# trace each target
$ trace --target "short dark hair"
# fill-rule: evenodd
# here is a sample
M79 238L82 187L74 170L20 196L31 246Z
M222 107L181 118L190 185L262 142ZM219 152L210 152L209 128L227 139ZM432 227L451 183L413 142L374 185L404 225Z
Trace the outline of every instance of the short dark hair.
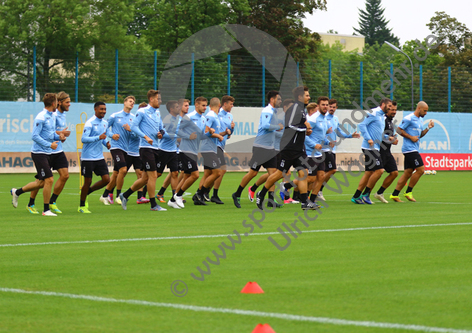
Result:
M308 91L308 87L304 86L299 86L295 88L294 88L292 92L293 94L294 99L297 100L299 96L304 96L306 90L307 91Z
M160 94L159 90L154 90L152 89L148 91L147 94L148 101L153 97L159 94Z
M292 99L287 99L283 101L283 107L285 107L289 105L294 103L295 101Z
M178 105L178 101L174 100L171 100L167 102L166 105L167 111L171 111L169 110L173 108L177 105Z
M52 106L57 99L57 95L54 93L46 93L43 98L43 102L45 107L49 107Z
M234 103L235 101L234 97L228 95L224 95L226 96L223 96L221 100L221 104L223 105L228 102L232 102Z
M329 99L329 105L336 104L338 104L338 101L335 99Z
M138 107L138 109L142 108L147 107L148 104L145 102L141 102Z
M279 95L281 94L278 91L272 90L267 93L267 98L270 103L270 101L271 99L278 96Z
M107 106L106 105L104 102L100 101L96 102L94 105L94 109L102 105L103 105Z
M397 106L397 101L393 100L395 101L392 101L392 105L395 106Z
M202 102L208 102L208 101L205 97L201 96L199 98L198 96L195 100L195 104Z
M318 96L317 104L320 104L321 101L328 101L329 104L329 98L326 96L320 96L319 98Z
M385 104L391 103L392 101L392 100L388 98L385 98L381 100L380 105Z

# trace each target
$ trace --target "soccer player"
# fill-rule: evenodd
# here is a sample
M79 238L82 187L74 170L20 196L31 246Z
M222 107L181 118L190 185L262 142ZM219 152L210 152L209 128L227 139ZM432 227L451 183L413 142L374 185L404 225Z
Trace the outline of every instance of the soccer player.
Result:
M121 205L121 201L119 197L124 183L124 179L128 171L127 163L130 137L131 135L131 131L130 126L134 117L131 111L135 103L135 96L127 96L124 100L124 105L123 110L114 113L109 117L108 122L107 136L111 138L111 146L110 151L113 159L114 167L110 182L108 184L100 200L105 205L110 205L113 201L113 190L116 185L116 202Z
M412 193L414 187L424 173L424 164L421 156L419 153L419 140L427 134L430 129L434 127L434 123L431 119L427 127L427 128L423 130L423 119L428 110L428 106L423 100L417 104L415 112L410 114L403 119L401 123L397 128L397 133L401 135L404 139L403 141L402 152L404 155L404 172L398 181L397 185L393 193L389 198L396 202L401 202L399 195L400 192L409 180L408 187L404 195L409 201L416 202Z
M53 161L57 156L51 159L51 154L58 148L58 142L66 139L65 134L61 132L57 135L56 130L56 124L55 113L57 105L57 96L53 93L46 93L43 98L44 108L36 117L34 123L34 127L32 135L33 144L31 154L35 166L37 171L36 180L18 189L12 188L10 192L12 196L12 204L15 209L18 205L18 199L21 194L43 188L43 192L44 208L42 214L44 216L58 216L50 210L50 198L54 179L52 173L51 169L57 161Z
M56 205L56 201L63 189L69 177L68 166L68 162L62 147L62 141L58 141L58 147L51 154L51 167L59 173L59 178L55 183L49 203L50 210L54 213L58 214L62 213ZM70 131L66 130L68 129L66 121L66 114L69 110L71 103L69 95L62 91L57 94L57 109L55 113L56 119L56 133L60 134L62 131L67 138L70 134ZM31 191L29 205L28 203L27 210L33 214L39 214L35 207L35 200L38 190Z
M208 100L204 97L198 97L195 101L195 110L184 117L179 128L178 136L181 140L180 147L182 164L184 172L184 178L179 184L174 197L180 207L184 206L182 195L199 177L199 173L197 165L197 161L200 142L204 136L207 137L211 136L210 131L205 133L206 127L206 119L203 115L206 111ZM195 205L207 205L201 197L195 194L192 199L193 199Z
M78 213L91 213L86 202L89 194L106 186L110 180L108 168L104 158L102 145L109 149L111 148L110 143L106 141L107 136L108 122L104 118L106 114L106 104L102 102L96 102L94 105L95 115L88 120L84 126L84 131L81 139L83 146L80 162L81 168L81 173L84 178L84 183L81 190L80 200L80 204L78 208ZM93 173L102 178L91 186Z
M159 90L149 90L147 94L148 102L148 106L138 110L136 116L131 125L131 129L136 135L140 137L140 154L145 172L142 178L136 180L130 188L124 193L120 193L121 205L124 210L127 210L127 203L130 196L135 192L147 184L147 190L149 195L151 206L150 211L165 211L167 210L156 203L155 193L155 189L157 177L157 164L160 160L158 152L158 139L161 139L165 133L158 108L159 108L161 101Z
M277 164L277 154L274 148L276 131L283 129L283 125L278 122L277 115L277 108L279 108L282 102L282 101L279 91L269 91L267 97L269 104L262 110L259 123L257 136L256 137L252 149L252 157L248 164L250 168L247 174L243 177L237 190L232 195L234 204L237 208L241 208L240 199L242 192L247 185L258 173L263 165L270 177L276 170ZM269 202L270 208L274 204L279 207L282 206L275 202L273 188L269 193Z
M211 135L209 139L205 139L201 142L200 151L204 161L204 175L201 180L199 189L196 194L206 201L213 202L217 204L225 204L216 196L209 197L209 192L213 185L215 180L218 178L221 172L219 160L217 154L217 143L223 141L224 137L222 136L232 133L227 129L221 132L221 124L218 115L221 104L219 98L214 97L210 101L210 111L205 115L206 121L206 128L210 133Z
M383 193L391 184L398 175L398 170L396 162L391 152L391 148L392 144L397 146L398 142L397 135L395 135L395 130L393 120L396 114L397 110L397 102L392 100L392 106L387 112L385 116L385 127L383 137L383 141L380 147L380 153L382 161L385 171L390 174L384 179L383 185L379 189L374 195L375 198L384 203L388 203L388 201L384 198Z
M235 99L231 96L226 95L222 97L221 102L222 106L218 114L222 131L230 130L231 134L226 134L223 141L218 141L217 146L217 154L221 167L220 175L214 182L213 198L222 202L218 195L218 191L221 185L222 180L224 176L227 171L226 162L224 153L224 149L226 144L227 139L229 139L233 133L235 125L231 111L234 105Z
M324 148L323 151L325 158L325 178L323 183L327 183L331 177L337 172L336 159L336 148L337 136L344 138L360 138L360 134L356 132L352 134L347 133L347 132L339 122L339 120L335 113L338 107L338 103L336 99L330 99L328 113L326 119L328 123L328 127L332 129L328 135L328 139L331 143L328 147ZM326 201L322 191L325 185L322 185L320 190L318 193L318 198L324 201Z
M389 99L383 99L380 104L380 106L373 109L371 114L369 112L363 122L359 124L359 129L364 139L362 143L362 148L365 158L365 172L359 183L358 187L351 201L356 204L374 204L370 199L370 192L384 171L382 162L379 150L385 125L384 116L392 106L392 101Z
M281 142L281 161L276 172L270 175L263 188L256 196L256 203L259 209L263 210L263 203L265 195L274 183L283 177L292 165L297 170L299 178L298 185L302 203L302 209L316 209L315 204L308 199L307 194L307 186L308 166L304 143L306 134L311 134L311 129L309 124L306 120L305 107L309 102L310 98L308 87L300 86L293 89L293 95L296 101L285 113L285 127Z

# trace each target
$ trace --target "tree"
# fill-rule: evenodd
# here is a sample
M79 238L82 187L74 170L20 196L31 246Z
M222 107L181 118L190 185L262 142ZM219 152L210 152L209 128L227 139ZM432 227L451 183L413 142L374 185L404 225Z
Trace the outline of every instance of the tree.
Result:
M399 45L399 40L386 25L390 22L384 18L384 8L381 7L381 0L366 0L366 10L359 9L360 14L359 29L354 28L355 32L365 36L366 44L373 45L377 42L380 45L387 41L395 45Z

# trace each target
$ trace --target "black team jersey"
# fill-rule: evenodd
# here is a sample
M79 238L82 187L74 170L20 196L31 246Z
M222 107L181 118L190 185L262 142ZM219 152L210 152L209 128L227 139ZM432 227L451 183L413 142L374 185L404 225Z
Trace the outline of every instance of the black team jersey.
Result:
M301 152L305 151L305 144L306 126L305 124L306 120L305 105L301 102L297 101L285 112L285 127L281 141L280 146L281 150L285 150Z
M389 140L389 137L395 135L395 131L394 127L393 120L388 117L385 116L385 128L383 134L383 138L382 143L380 146L380 150L384 152L390 152L392 144Z

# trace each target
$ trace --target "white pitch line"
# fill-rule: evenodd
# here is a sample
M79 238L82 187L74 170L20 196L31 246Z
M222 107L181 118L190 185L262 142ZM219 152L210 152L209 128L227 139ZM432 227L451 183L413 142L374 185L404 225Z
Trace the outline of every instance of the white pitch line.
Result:
M10 247L31 246L52 245L75 244L104 243L125 242L142 241L163 240L186 239L216 238L231 236L235 237L235 233L231 234L204 235L184 236L157 237L139 238L118 239L100 240L67 241L31 243L1 244L0 247ZM463 223L430 224L418 225L410 225L388 226L368 227L333 229L311 230L303 231L303 233L318 233L331 232L354 231L370 230L393 229L412 228L431 227L454 226L461 226L472 225L472 222L465 222ZM265 233L253 233L247 236L255 236L276 235L280 232L267 232ZM240 237L244 237L243 233Z
M21 289L5 288L0 288L1 292L22 294L26 294L61 297L65 298L86 300L99 302L118 303L164 308L171 308L181 310L188 310L198 312L205 312L229 314L280 319L292 321L311 322L334 325L353 326L390 329L410 330L424 332L447 333L472 333L472 330L467 330L426 326L420 325L412 325L393 323L388 323L369 321L361 321L322 317L317 317L296 315L280 313L266 312L238 309L220 308L170 303L166 303L127 299L119 299L87 295L83 295L45 291L30 291Z

